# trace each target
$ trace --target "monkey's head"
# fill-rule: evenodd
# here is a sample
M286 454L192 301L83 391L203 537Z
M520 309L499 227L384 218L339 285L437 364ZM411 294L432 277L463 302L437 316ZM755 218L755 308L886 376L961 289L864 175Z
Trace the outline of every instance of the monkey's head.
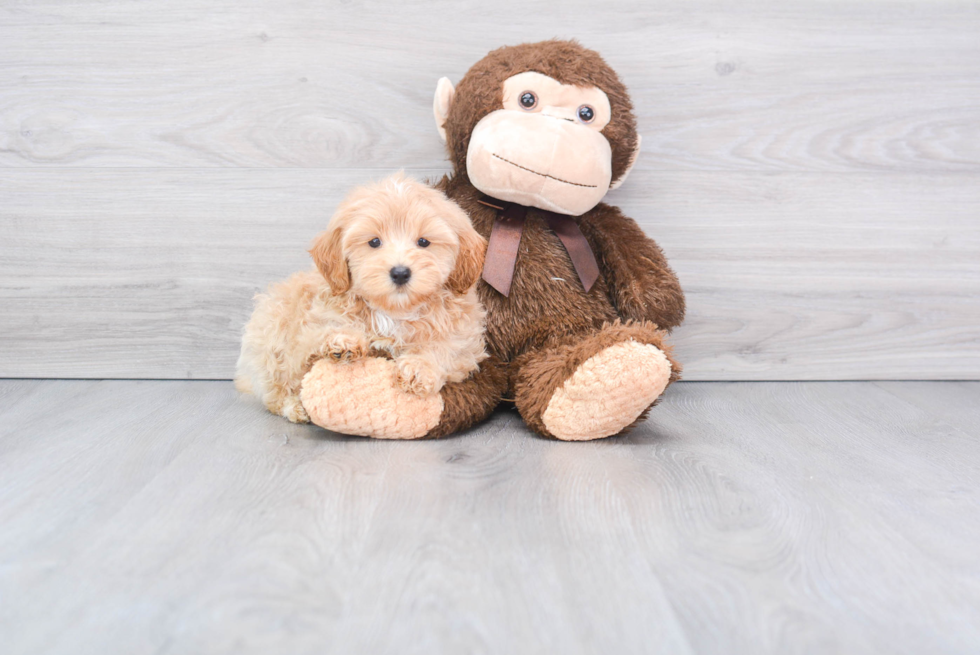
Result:
M627 91L614 72L597 53L571 41L554 40L501 48L488 54L468 71L455 89L446 77L439 80L434 101L436 124L447 145L457 175L465 175L476 188L494 198L570 215L581 215L599 203L608 190L618 187L624 180L639 153L640 141Z

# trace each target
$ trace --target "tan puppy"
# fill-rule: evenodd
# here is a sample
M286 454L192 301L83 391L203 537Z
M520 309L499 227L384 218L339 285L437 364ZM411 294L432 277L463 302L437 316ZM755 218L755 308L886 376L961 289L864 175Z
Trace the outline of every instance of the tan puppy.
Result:
M399 385L416 394L436 394L447 381L458 382L468 377L487 356L483 339L484 311L473 289L482 269L486 242L472 227L466 214L441 193L400 173L377 184L356 189L340 206L325 231L317 237L310 252L318 270L300 273L256 296L256 309L245 328L236 377L236 388L259 397L270 411L297 423L310 421L298 397L303 377L318 358L331 357L341 363L373 353L390 356L397 364Z

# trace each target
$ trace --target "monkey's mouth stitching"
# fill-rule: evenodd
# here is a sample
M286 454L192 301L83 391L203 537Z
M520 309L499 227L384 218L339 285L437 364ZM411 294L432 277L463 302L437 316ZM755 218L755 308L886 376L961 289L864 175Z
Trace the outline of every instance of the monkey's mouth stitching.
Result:
M546 174L538 172L501 157L495 153L490 153L495 157L505 162L521 169L532 173L541 176L563 183L575 186L589 188L597 188L598 185L590 185L577 183L565 180Z

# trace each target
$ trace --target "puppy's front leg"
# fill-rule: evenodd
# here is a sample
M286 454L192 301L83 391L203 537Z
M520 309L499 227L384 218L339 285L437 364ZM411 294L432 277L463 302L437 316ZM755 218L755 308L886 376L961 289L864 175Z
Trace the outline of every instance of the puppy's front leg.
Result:
M446 380L442 371L431 358L418 354L406 354L394 359L398 372L398 384L407 391L419 395L429 395L440 391Z
M325 354L335 360L348 361L366 356L370 348L370 344L365 334L351 330L340 330L333 333L327 338L325 346Z

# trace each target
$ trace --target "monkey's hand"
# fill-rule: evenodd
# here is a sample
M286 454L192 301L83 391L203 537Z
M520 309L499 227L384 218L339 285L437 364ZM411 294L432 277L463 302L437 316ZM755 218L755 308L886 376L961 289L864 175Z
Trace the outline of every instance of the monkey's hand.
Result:
M680 284L659 247L633 220L623 215L617 208L601 204L581 218L580 228L595 248L600 269L607 283L610 299L624 319L653 322L667 331L681 323L685 312L685 303Z
M667 331L680 323L685 312L684 297L676 278L657 275L655 266L651 263L648 268L632 269L625 273L621 273L615 283L610 285L614 303L623 318L639 321L652 321Z

